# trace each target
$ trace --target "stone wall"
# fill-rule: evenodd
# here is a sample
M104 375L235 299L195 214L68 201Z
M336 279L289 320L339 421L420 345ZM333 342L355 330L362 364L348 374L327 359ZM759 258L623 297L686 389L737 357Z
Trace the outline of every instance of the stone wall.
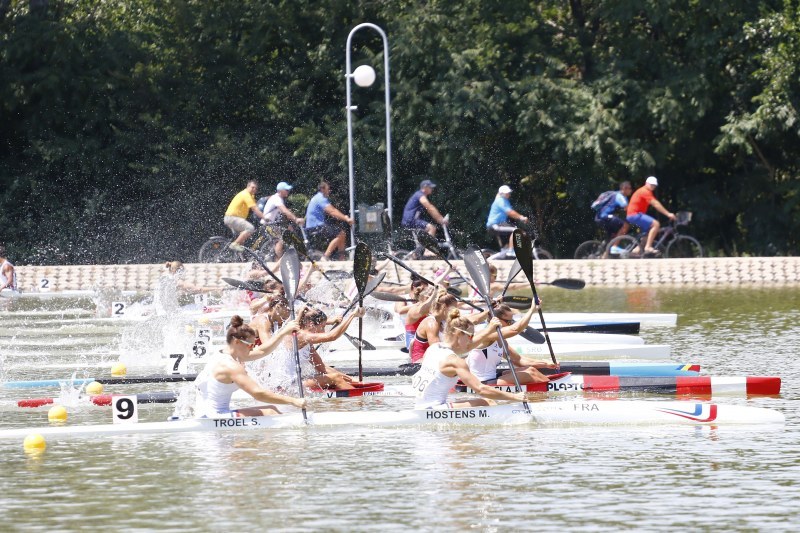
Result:
M567 277L584 279L589 286L670 285L779 285L800 283L800 257L757 257L749 258L656 259L604 260L585 261L569 260L538 261L534 263L534 274L537 280L545 282ZM51 291L76 290L89 290L103 287L129 291L151 290L163 269L163 264L133 265L21 266L17 266L18 281L22 291L36 291L42 279L47 279ZM224 264L186 264L186 281L198 286L223 288L222 276L244 280L248 266L242 263ZM445 265L440 261L410 261L409 265L422 275L433 278L435 269ZM408 273L390 263L386 268L388 280L406 283L409 279ZM351 270L351 262L331 262L322 264L325 269ZM508 270L514 263L510 261L496 261L500 280L504 280ZM466 274L466 270L460 262L454 262L457 268Z

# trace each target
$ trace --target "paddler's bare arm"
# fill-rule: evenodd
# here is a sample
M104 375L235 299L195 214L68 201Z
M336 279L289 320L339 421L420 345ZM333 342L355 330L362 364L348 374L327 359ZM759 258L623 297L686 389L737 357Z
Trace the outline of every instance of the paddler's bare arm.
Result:
M284 325L273 335L271 335L265 339L261 337L263 343L259 346L254 348L246 357L242 358L242 361L253 361L265 356L272 352L279 345L283 338L295 331L299 331L299 326L296 320L291 320L284 323Z
M494 400L524 401L524 394L520 393L509 393L484 384L474 375L470 371L465 360L454 355L447 358L447 365L451 367L464 385L470 388L482 397Z
M306 400L303 398L296 398L271 392L263 388L245 372L243 366L229 370L229 377L235 383L245 392L258 401L268 403L274 403L292 405L298 408L306 408Z

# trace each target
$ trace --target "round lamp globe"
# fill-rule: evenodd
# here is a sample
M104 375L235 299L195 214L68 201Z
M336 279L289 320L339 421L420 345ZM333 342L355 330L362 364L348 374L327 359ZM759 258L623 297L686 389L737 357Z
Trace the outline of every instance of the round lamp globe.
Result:
M362 65L357 67L353 73L353 77L356 84L361 87L367 87L371 86L374 82L376 78L376 74L374 70L371 66L367 65Z

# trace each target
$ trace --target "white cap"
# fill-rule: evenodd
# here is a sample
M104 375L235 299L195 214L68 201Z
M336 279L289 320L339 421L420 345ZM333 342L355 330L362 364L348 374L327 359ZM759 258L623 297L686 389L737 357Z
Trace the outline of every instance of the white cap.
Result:
M512 190L509 186L505 185L502 185L498 190L498 194L508 194L512 192Z
M646 184L655 185L653 186L658 186L658 181L656 177L655 176L651 176L646 179Z
M281 182L277 185L276 190L279 191L288 191L292 189L292 186L285 182Z

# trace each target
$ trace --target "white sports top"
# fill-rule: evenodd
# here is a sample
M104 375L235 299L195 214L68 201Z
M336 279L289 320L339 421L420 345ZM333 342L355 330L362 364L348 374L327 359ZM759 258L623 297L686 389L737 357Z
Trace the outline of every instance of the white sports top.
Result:
M503 351L498 340L484 349L473 349L468 356L467 361L470 371L482 381L493 380L497 379L497 367L503 360Z
M275 223L282 213L278 207L285 206L283 198L277 193L271 195L265 205L264 212L266 223Z
M235 391L239 390L239 386L235 383L226 384L219 381L212 376L210 368L214 366L218 362L226 359L233 361L229 354L223 354L212 362L210 361L198 377L195 384L197 390L195 406L195 415L199 417L211 417L223 414L227 414L231 412L230 403L231 397Z
M441 363L449 356L454 354L451 347L437 343L430 346L425 353L420 370L412 377L412 383L416 396L415 409L424 409L446 404L449 391L454 387L458 380L457 376L451 377L444 375L440 370Z
M0 265L0 284L4 284L9 280L2 271L7 264L13 267L13 265L7 260ZM12 290L16 290L17 286L16 271L14 270L11 281L7 288Z

